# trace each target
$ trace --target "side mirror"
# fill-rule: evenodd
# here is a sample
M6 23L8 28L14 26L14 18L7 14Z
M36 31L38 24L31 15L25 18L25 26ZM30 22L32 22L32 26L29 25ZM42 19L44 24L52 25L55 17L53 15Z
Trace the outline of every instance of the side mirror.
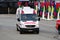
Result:
M17 20L20 21L19 17Z
M38 21L40 21L40 18L38 18Z

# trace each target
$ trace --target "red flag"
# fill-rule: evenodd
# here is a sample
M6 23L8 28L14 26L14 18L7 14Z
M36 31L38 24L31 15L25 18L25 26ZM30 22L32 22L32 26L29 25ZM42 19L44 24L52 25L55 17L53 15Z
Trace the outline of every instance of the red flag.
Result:
M60 6L60 3L56 3L56 8L57 10Z
M50 2L46 2L45 4L47 9L49 5L50 7Z
M18 2L18 6L19 6L23 3L20 2Z
M38 2L34 1L34 6L38 5Z
M25 5L28 6L28 2L26 2Z
M40 5L42 7L44 7L45 3L43 2L41 2Z

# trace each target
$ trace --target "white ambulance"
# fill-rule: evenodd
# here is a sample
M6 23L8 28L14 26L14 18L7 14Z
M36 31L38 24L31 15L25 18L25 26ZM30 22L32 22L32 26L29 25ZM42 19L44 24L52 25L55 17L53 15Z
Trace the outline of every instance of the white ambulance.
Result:
M40 18L38 18L37 14L34 9L33 9L29 7L23 7L22 9L18 8L16 14L18 23L17 21L16 25L17 31L21 32L19 33L21 34L25 32L34 32L38 34L39 34L39 24Z

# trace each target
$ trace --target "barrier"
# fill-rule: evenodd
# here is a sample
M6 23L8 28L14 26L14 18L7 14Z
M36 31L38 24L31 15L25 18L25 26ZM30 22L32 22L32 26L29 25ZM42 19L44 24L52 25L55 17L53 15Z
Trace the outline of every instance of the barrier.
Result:
M42 15L42 19L45 19L45 13L44 15L45 11L45 6L44 6Z
M57 18L58 21L60 18L59 19L60 10L60 6L59 8Z
M50 5L50 2L45 2L45 4L42 2L40 6L40 15L41 19L48 20L59 20L60 14L60 3L56 3L55 5L55 2L52 2ZM44 6L44 7L43 8L43 6Z

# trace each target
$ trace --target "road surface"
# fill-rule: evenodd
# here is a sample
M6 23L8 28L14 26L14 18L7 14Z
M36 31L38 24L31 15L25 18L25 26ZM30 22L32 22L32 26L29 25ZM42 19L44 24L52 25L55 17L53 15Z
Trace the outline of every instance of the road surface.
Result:
M58 37L57 34L58 36L57 31L55 28L55 20L53 21L48 21L42 20L38 23L40 23L40 30L39 34L20 34L20 33L16 31L16 18L15 14L0 14L0 40L60 40L60 34Z

